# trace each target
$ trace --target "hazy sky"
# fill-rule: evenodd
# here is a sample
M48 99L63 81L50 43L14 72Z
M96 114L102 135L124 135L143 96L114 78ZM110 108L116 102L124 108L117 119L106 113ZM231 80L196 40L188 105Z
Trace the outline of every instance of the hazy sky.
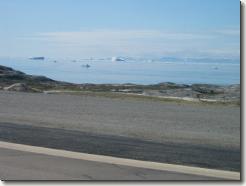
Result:
M240 4L239 0L150 0L39 0L0 0L0 56L19 57L39 56L72 58L93 57L128 56L167 56L190 57L216 57L239 58L240 52Z

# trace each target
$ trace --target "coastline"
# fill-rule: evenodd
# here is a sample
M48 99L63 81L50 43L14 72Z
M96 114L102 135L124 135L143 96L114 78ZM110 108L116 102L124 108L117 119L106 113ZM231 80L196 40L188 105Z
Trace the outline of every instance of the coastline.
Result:
M186 84L178 84L170 82L165 82L157 84L146 85L132 84L92 84L88 83L84 84L77 84L65 82L57 81L51 79L43 76L38 76L28 75L22 72L14 70L14 69L0 65L0 90L8 91L31 92L36 92L48 94L78 94L76 95L91 94L112 97L123 97L121 96L161 100L170 101L177 101L207 103L214 103L231 104L240 105L240 85L238 84L230 85L226 86L209 84L194 84L190 85Z

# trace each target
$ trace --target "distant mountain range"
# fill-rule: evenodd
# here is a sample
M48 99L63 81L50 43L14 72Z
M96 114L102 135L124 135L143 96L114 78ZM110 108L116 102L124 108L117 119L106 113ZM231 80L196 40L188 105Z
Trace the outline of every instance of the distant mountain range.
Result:
M240 62L240 58L208 58L210 57L205 58L185 57L174 57L170 56L158 57L140 57L122 56L117 56L113 57L95 58L93 57L89 58L85 58L74 60L72 60L72 62L76 62L77 60L88 61L104 61L108 60L116 62L132 62L136 61L158 62L185 62L190 63L188 62L197 63L232 63L239 64ZM45 57L31 57L33 58L28 58L31 60L45 60ZM55 62L57 61L55 60L54 60Z
M140 61L157 62L185 62L190 63L188 62L206 63L240 63L240 59L233 58L229 59L231 58L190 58L172 57L155 57L157 58L151 57L135 57L123 56L113 57L122 60L112 60L115 61L121 62L128 61L128 62L135 61ZM113 58L98 58L100 59L94 58L90 58L90 60L110 60ZM87 59L82 59L85 60L89 60Z
M227 63L239 63L240 61L240 59L236 59L222 58L184 58L168 57L164 57L160 58L161 61L176 62L202 62L211 63L209 62L214 63L222 63L220 62Z

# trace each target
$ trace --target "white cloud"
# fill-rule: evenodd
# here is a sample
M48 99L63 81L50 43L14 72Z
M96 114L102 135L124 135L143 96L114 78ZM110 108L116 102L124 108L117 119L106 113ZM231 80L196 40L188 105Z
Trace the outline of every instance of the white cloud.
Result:
M177 54L182 55L200 55L204 52L207 56L209 50L211 55L222 55L225 57L228 53L228 56L233 54L238 55L239 45L235 47L235 41L237 44L239 38L237 35L237 30L223 30L207 32L170 32L158 30L110 30L102 29L100 30L88 30L68 32L53 32L37 33L32 36L18 38L22 40L31 42L37 45L45 45L49 51L49 54L53 52L53 55L61 54L60 55L83 57L79 55L94 56L103 56L126 55L130 55L134 56L138 55L173 55ZM227 36L223 40L218 39L222 33ZM233 39L234 43L227 42L227 38ZM223 46L226 42L226 48ZM228 50L228 45L231 50Z
M210 35L205 35L192 33L172 32L167 32L155 30L91 30L93 31L89 31L67 32L56 32L38 33L35 38L38 39L48 39L53 41L68 42L72 42L70 41L76 42L87 41L94 42L98 42L106 40L109 41L121 41L128 40L149 39L168 39L181 40L202 39L206 39L214 37Z
M238 29L229 29L219 30L215 31L215 33L229 36L240 36L240 28L236 28Z

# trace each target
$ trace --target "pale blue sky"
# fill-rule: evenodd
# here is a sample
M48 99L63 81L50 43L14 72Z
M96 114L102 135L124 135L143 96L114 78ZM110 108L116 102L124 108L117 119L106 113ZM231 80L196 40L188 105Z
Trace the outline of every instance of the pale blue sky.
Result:
M240 4L239 0L142 0L44 0L40 1L32 0L0 0L0 21L1 25L0 34L0 56L19 57L39 56L72 58L89 57L132 56L167 56L190 57L214 57L239 58L240 50Z

